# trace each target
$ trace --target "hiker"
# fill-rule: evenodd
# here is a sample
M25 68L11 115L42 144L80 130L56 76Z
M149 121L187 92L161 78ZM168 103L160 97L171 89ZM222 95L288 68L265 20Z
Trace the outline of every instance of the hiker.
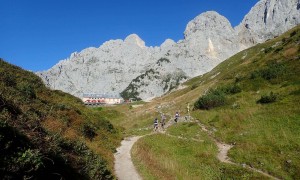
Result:
M165 120L166 122L166 117L163 113L161 117L162 118L161 121L161 126L164 130Z
M154 123L154 130L156 131L158 128L158 120L159 119L155 118Z
M177 122L179 117L179 113L177 112L176 112L174 121L175 121L176 124Z

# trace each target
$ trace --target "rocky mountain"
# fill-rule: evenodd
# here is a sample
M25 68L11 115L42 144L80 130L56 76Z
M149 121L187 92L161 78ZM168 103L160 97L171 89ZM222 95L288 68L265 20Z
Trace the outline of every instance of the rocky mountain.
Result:
M129 35L125 40L111 40L106 42L98 48L88 48L78 53L74 53L67 59L61 61L49 70L37 73L49 87L67 92L79 97L84 93L102 93L117 94L121 93L124 98L128 98L133 97L143 99L150 99L161 95L173 89L182 82L188 79L205 73L227 58L244 49L265 41L281 34L300 23L300 0L262 0L257 3L245 17L241 24L233 28L228 20L216 12L211 11L201 14L189 22L184 33L184 39L177 42L168 39L158 47L149 47L145 46L145 42L136 34Z

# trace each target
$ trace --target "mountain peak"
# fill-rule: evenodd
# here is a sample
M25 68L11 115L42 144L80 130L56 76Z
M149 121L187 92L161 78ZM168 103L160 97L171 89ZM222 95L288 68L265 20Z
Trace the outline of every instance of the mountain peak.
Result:
M199 15L191 21L188 24L184 33L186 38L187 37L191 35L198 31L210 31L224 29L224 28L228 29L232 29L232 27L228 19L218 13L214 11L208 11Z
M135 44L142 48L146 47L145 44L145 42L136 34L131 34L125 38L124 42L130 44Z

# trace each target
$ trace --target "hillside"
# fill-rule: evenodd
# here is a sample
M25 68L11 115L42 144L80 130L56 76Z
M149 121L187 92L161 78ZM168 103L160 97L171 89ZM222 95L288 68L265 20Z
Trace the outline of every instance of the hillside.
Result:
M113 154L121 139L119 132L108 120L107 114L100 114L101 109L94 110L86 108L79 99L60 91L53 91L46 88L40 79L33 73L25 71L18 67L11 65L0 59L0 163L0 179L113 179Z
M139 140L132 152L134 156L136 166L145 179L167 179L184 177L210 179L230 178L237 179L243 178L268 179L264 175L256 173L245 167L251 167L260 170L280 179L298 179L300 170L299 154L300 150L300 109L299 105L300 99L300 26L297 27L276 38L243 51L226 60L208 73L190 80L183 84L181 88L159 98L155 98L152 102L114 107L111 111L127 112L125 117L112 119L113 124L118 124L123 126L128 134L149 134L152 130L152 125L154 117L160 117L160 113L165 113L171 122L176 111L180 112L182 119L188 115L186 106L190 105L191 123L181 123L167 130L168 136L161 134L147 136ZM224 142L233 146L228 155L231 160L240 166L218 162L217 157L217 147L211 138ZM199 128L196 122L203 124L212 133L208 136L203 129ZM181 139L176 138L179 135Z

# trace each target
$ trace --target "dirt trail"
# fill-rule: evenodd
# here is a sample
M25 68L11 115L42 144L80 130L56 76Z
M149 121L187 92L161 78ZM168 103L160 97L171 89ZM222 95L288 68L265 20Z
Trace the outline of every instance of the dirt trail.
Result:
M114 166L116 175L119 180L143 180L137 172L133 164L131 157L131 149L133 145L138 139L142 137L143 136L138 136L136 137L130 137L126 138L121 142L121 146L118 148L117 149L117 153L114 154L115 158L115 164Z
M217 153L217 158L222 162L235 165L237 166L241 166L245 168L250 169L272 179L279 180L279 178L273 176L267 173L255 168L251 167L248 165L244 164L242 165L234 162L230 160L230 159L228 156L228 151L234 146L227 144L223 143L217 140L212 136L212 132L208 130L205 126L198 121L196 121L203 131L207 132L212 139L213 139L217 146L219 150L218 155Z
M132 162L131 157L131 149L133 145L139 138L144 137L142 136L138 136L134 137L131 137L127 138L121 142L121 146L117 149L117 153L115 153L115 172L119 180L140 180L142 179L137 172ZM243 167L262 174L263 175L272 179L279 180L279 179L267 173L249 166L249 165L244 164L242 165L234 162L229 159L228 155L228 151L234 146L227 144L226 144L215 139L212 135L212 131L208 130L205 126L198 121L196 120L197 123L201 128L204 131L209 135L216 144L219 150L218 154L217 155L218 160L224 163L232 164L237 166L241 166ZM166 133L165 130L169 127L175 124L175 122L171 120L166 123L165 128L165 129L159 129L155 132L150 133L150 134L157 133L162 133L168 136L176 137L180 139L186 139L187 141L187 138L175 136ZM180 118L178 122L183 122L187 120L183 118ZM196 140L194 141L203 142L200 140ZM190 139L193 140L195 139Z

